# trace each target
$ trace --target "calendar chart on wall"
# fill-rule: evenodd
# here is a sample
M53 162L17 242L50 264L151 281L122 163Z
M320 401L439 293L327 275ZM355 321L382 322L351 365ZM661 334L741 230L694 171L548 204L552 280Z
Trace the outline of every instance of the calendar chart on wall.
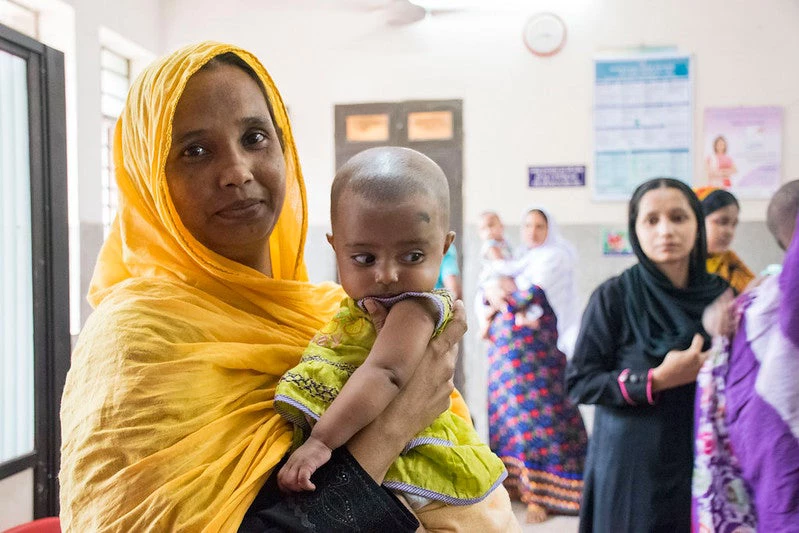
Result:
M693 66L690 56L654 56L646 55L595 59L594 108L594 171L593 188L594 198L598 200L627 200L637 185L653 177L669 176L692 184L693 102Z

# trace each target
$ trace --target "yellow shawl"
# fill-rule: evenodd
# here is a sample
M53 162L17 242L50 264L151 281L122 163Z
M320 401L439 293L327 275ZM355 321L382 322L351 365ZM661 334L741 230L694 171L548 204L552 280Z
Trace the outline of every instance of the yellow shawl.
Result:
M708 255L707 264L707 269L709 273L717 275L728 281L737 294L742 293L747 286L755 277L755 275L732 250L728 250L723 253Z
M115 133L114 157L121 204L112 232L101 249L88 298L95 308L75 347L62 401L61 519L65 531L234 531L269 473L290 447L293 430L273 410L274 389L281 375L296 364L315 331L331 318L343 293L333 284L315 285L308 283L303 257L307 221L305 189L285 108L272 79L254 56L233 46L205 42L179 50L150 66L133 85ZM260 76L285 137L286 201L270 240L273 278L217 255L200 244L181 223L168 192L164 171L171 138L171 123L177 103L190 76L213 57L233 50Z

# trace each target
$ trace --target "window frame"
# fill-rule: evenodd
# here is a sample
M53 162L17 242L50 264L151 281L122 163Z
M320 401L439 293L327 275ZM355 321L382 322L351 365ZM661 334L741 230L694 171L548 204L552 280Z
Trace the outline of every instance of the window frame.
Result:
M107 238L118 207L118 186L115 179L115 172L113 152L114 129L119 116L113 116L103 110L101 104L101 126L103 138L101 145L102 154L101 159L106 158L106 162L102 166L101 175L102 199L102 219L104 238ZM114 47L103 44L101 48L101 68L100 72L101 86L101 103L106 96L119 100L120 95L113 94L104 87L103 80L103 73L107 71L116 76L124 77L126 81L125 95L121 95L123 103L131 84L132 59L126 55L119 52ZM125 64L125 73L103 66L102 56L104 52L115 56Z
M70 360L69 279L65 87L64 57L62 53L8 27L0 25L0 49L24 59L27 65L29 121L33 300L34 394L34 452L0 464L0 480L32 467L34 471L34 517L58 515L58 487L57 478L60 460L60 401Z

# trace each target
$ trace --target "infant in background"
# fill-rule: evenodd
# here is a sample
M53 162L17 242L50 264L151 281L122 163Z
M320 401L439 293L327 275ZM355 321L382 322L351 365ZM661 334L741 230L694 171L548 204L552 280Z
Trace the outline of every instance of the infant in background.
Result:
M505 240L504 233L504 225L496 212L490 211L485 211L480 215L479 224L479 235L482 241L481 250L481 257L484 266L483 273L491 273L485 267L493 261L504 261L512 259L512 250L509 243Z
M490 283L498 283L500 277L506 276L514 270L512 248L504 236L504 226L498 214L493 211L484 211L479 217L479 235L482 241L481 250L481 271L478 282L479 286L483 287ZM543 315L543 309L537 305L532 305L523 312L516 313L515 323L517 327L528 327L532 329L538 329L538 319ZM501 310L489 308L486 315L482 312L478 314L481 320L480 334L483 339L488 339L491 320ZM513 286L512 292L516 291L515 284L508 276L507 279Z

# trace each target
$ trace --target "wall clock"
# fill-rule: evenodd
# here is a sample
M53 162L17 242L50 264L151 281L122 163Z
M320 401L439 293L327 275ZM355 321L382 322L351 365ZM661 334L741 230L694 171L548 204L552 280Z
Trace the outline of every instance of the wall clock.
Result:
M544 57L555 55L562 49L566 41L566 26L562 19L556 15L551 13L541 13L531 16L526 22L523 29L523 39L526 46L533 54Z

